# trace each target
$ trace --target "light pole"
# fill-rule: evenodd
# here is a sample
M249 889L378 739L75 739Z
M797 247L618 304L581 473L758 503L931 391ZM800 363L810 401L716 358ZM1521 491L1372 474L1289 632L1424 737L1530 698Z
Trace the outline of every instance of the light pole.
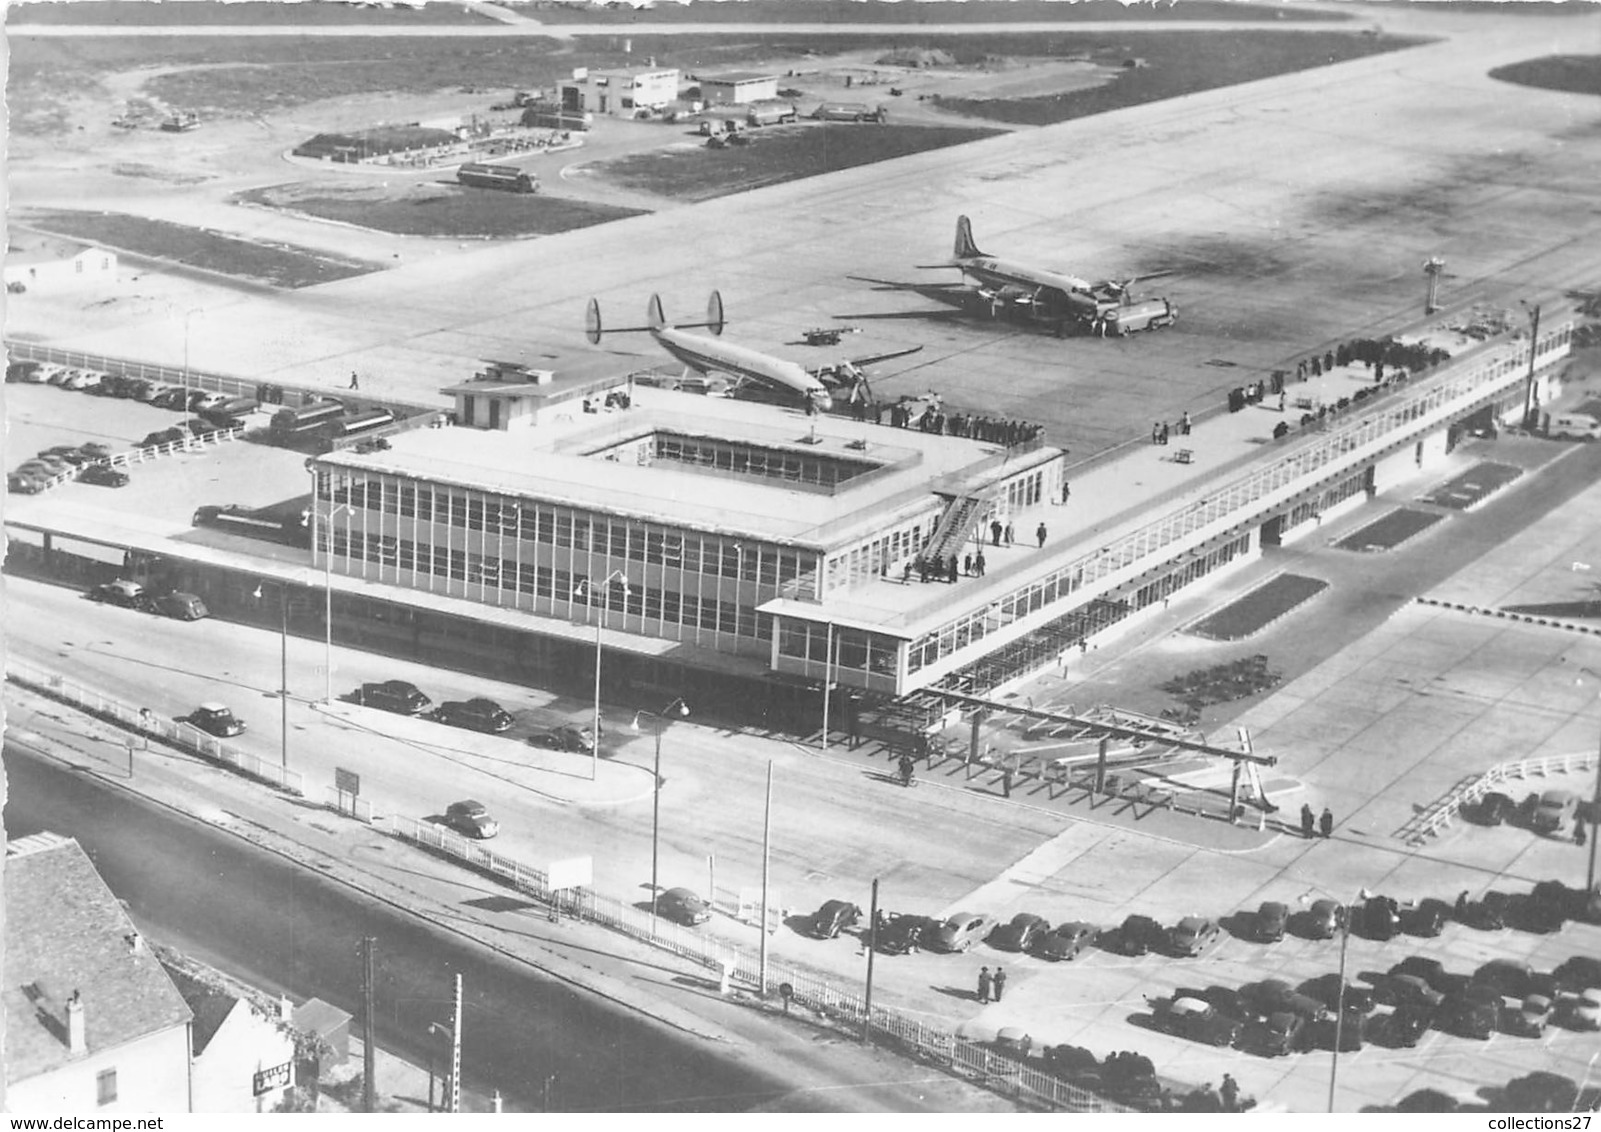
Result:
M598 779L598 764L601 728L600 707L601 681L602 634L609 605L610 587L615 580L622 580L625 598L630 592L626 574L620 568L611 572L598 585L602 598L601 612L596 622L592 754L591 781ZM587 604L593 607L597 585L584 578L572 591L572 597L585 596Z
M653 774L652 859L651 863L652 919L652 933L654 934L657 914L659 845L659 802L661 786L661 759L662 733L670 715L676 714L680 719L689 716L689 707L681 697L669 704L659 713L644 711L636 711L630 727L637 732L641 716L648 716L653 719L655 740ZM715 894L708 894L713 900Z
M332 704L332 670L333 666L332 645L332 609L331 564L333 553L333 520L342 511L351 511L351 503L340 503L330 509L326 516L325 527L327 545L324 549L325 571L325 704ZM312 505L314 519L316 514L315 481Z
M283 582L274 583L280 592L281 633L281 660L279 696L281 704L281 763L284 770L288 770L288 703L289 691L287 685L287 650L288 622L287 587ZM259 584L252 595L259 602L263 596L264 582Z
M1327 1104L1327 1113L1335 1113L1335 1099L1337 1079L1338 1059L1343 1039L1344 1011L1348 947L1355 906L1354 901L1352 905L1339 906L1339 925L1341 932L1341 942L1338 971L1335 1010L1335 1019ZM1313 889L1298 897L1298 902L1304 904L1308 902ZM1371 894L1364 888L1359 891L1358 898L1365 901Z
M191 308L185 312L184 323L183 386L187 390L189 383L190 369L189 360L190 319L194 313L203 313L203 308Z
M1587 844L1589 848L1585 889L1587 900L1594 896L1596 891L1597 851L1597 836L1601 831L1601 748L1598 748L1598 757L1595 783L1590 810L1590 833ZM1601 677L1601 674L1584 665L1580 671L1593 677ZM1582 822L1582 817L1576 817L1576 822Z
M1536 410L1535 380L1537 361L1536 357L1538 346L1541 315L1541 305L1519 300L1529 313L1531 319L1530 356L1525 392L1524 413L1521 425L1524 430L1532 432L1538 421Z

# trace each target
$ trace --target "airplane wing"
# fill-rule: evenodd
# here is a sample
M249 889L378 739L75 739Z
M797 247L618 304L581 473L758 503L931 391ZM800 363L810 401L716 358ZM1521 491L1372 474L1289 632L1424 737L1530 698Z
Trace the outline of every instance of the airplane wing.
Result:
M852 359L846 364L859 368L919 352L924 348L921 344L914 347Z
M973 289L966 283L954 281L946 283L908 282L892 281L853 275L848 275L847 279L874 284L876 288L887 290L907 290L925 293L932 291L968 291Z

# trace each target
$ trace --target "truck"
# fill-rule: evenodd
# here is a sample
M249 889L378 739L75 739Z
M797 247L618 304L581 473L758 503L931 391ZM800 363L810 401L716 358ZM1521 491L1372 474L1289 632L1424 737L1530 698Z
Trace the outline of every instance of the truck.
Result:
M751 104L747 110L746 121L748 125L757 127L778 124L794 123L799 116L794 103L779 101L765 101Z
M1132 304L1114 306L1104 312L1099 319L1101 335L1125 336L1137 332L1172 325L1177 319L1178 309L1165 297L1138 301Z
M883 106L871 107L863 103L826 102L819 105L810 115L813 120L843 122L872 122L881 124L887 121L887 109Z
M539 181L537 176L512 166L483 163L465 163L457 169L457 179L460 184L470 187L495 189L526 194L538 193Z

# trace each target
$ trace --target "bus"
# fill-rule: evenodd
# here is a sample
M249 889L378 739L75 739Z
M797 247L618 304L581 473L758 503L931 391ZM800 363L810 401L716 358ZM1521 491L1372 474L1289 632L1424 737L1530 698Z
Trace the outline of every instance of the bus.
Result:
M325 421L319 429L319 435L326 441L333 442L375 431L391 423L396 419L390 410L376 408L357 412L337 419Z
M273 438L281 441L315 431L321 426L342 417L346 411L342 402L331 400L316 402L299 408L286 408L278 410L271 419L270 428Z

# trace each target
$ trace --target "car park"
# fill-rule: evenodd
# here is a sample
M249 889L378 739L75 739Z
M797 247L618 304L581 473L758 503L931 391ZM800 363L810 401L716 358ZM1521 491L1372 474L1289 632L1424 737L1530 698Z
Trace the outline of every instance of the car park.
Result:
M1255 915L1253 926L1255 939L1260 942L1276 942L1283 939L1287 925L1289 912L1286 904L1270 900L1261 904Z
M1536 832L1555 834L1571 825L1579 804L1578 795L1572 791L1563 789L1549 789L1540 794L1533 811L1531 825Z
M1170 1000L1159 1001L1154 1012L1154 1021L1158 1028L1182 1037L1220 1047L1231 1046L1238 1038L1243 1025L1239 1020L1225 1016L1210 1004L1199 999L1187 997L1176 997Z
M1555 1016L1558 1022L1566 1028L1579 1031L1601 1031L1601 988L1588 988L1576 994L1564 994L1556 1000Z
M1331 939L1346 925L1347 909L1336 901L1328 899L1321 899L1314 902L1304 914L1303 921L1305 934L1311 939Z
M1033 954L1042 959L1053 961L1072 961L1098 937L1098 929L1089 923L1073 921L1055 926L1048 931L1036 937L1032 947Z
M106 464L96 463L84 467L77 475L78 482L93 485L119 488L127 485L131 481L128 473Z
M528 737L527 744L559 751L575 752L588 754L594 751L593 732L589 729L566 725L562 725L542 730Z
M924 945L930 950L944 952L966 952L975 944L982 941L996 926L996 920L988 914L959 912L944 920L926 939Z
M486 806L475 800L464 800L452 803L447 807L442 824L460 834L475 839L488 839L498 835L499 823L490 815Z
M1138 956L1163 947L1167 939L1167 932L1159 922L1148 916L1133 914L1126 918L1118 928L1106 937L1109 948L1125 955Z
M655 904L657 914L663 917L688 926L694 926L708 921L711 917L711 909L707 902L686 888L668 889L658 897Z
M831 939L837 937L845 929L856 926L861 918L861 908L851 903L839 900L828 900L807 920L807 934L819 939Z
M128 579L118 579L94 586L88 593L90 600L127 608L143 608L148 600L145 588L142 584Z
M1433 1024L1436 1028L1464 1037L1485 1041L1498 1030L1503 1003L1500 995L1485 986L1474 984L1464 990L1446 996L1435 1010Z
M363 684L355 693L354 699L357 704L406 715L419 715L431 706L432 701L410 682L396 680Z
M187 721L194 726L215 736L227 738L241 734L246 728L244 722L238 719L227 706L217 702L207 702L202 704L192 712Z
M929 917L916 914L895 913L890 915L876 933L875 943L878 950L887 954L905 954L919 950L924 934L938 926L938 922Z
M430 718L448 725L490 733L500 733L510 729L514 721L511 715L493 701L481 697L465 701L452 701L443 703L430 714Z
M1007 923L996 928L989 942L994 947L1005 950L1018 951L1027 951L1041 937L1050 930L1050 923L1042 917L1024 912L1016 915Z
M1171 928L1168 939L1168 944L1174 954L1191 957L1198 956L1220 936L1220 929L1216 922L1206 918L1192 915L1183 918Z

